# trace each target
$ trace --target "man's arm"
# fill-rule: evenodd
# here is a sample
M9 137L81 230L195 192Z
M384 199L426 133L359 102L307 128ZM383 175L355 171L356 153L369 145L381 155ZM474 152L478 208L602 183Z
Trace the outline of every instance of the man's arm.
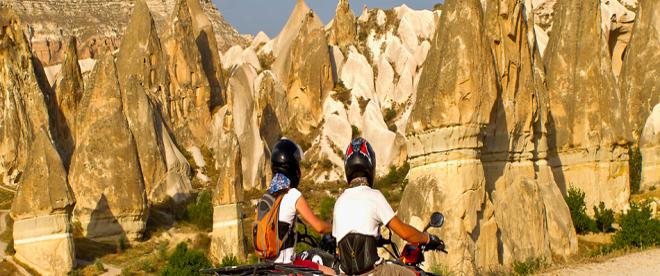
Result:
M400 237L408 242L424 244L429 242L430 238L428 233L424 233L409 225L403 222L396 216L395 216L388 222L387 227L393 231Z
M302 216L303 220L310 224L314 230L321 234L328 233L332 233L332 225L329 223L322 220L315 215L311 209L303 196L301 196L296 203L296 209L301 216Z

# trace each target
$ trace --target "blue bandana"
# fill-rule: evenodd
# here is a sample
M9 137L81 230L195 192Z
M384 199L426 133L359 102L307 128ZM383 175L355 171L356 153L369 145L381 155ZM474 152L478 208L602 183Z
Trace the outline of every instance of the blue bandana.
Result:
M290 187L291 183L290 179L284 175L280 173L278 173L273 176L269 188L267 192L271 194L273 194L277 192L282 190L287 189Z

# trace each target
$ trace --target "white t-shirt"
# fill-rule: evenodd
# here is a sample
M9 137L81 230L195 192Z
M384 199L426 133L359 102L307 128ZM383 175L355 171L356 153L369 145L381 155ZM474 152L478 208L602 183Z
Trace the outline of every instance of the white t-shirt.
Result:
M293 223L296 215L296 205L297 201L302 195L300 191L295 188L291 188L283 197L280 206L278 221L285 222L291 224ZM287 264L292 262L291 258L295 253L295 248L288 248L280 251L280 253L274 262ZM293 239L294 237L290 234L287 239Z
M375 237L379 235L379 227L382 225L387 225L395 215L394 211L380 191L371 188L367 186L360 186L347 189L343 192L337 200L334 206L333 221L333 235L339 243L346 234L355 233L373 236Z

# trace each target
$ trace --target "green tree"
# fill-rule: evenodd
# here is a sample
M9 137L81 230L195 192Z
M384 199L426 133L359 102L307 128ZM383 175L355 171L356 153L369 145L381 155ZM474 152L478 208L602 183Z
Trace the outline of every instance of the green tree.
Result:
M595 221L589 217L586 213L585 193L578 188L571 186L568 191L568 195L565 199L568 206L570 210L572 220L577 233L582 233L593 232L597 231L597 227Z
M197 196L196 200L188 205L186 209L186 219L190 222L205 230L210 230L212 226L212 221L213 211L210 192L206 191L201 191Z
M211 264L202 251L194 250L189 250L186 243L179 243L174 251L169 257L166 265L164 269L161 273L161 276L185 276L200 275L199 269L210 268Z
M643 247L657 246L660 242L660 220L653 218L650 204L646 203L640 205L639 203L631 202L630 209L626 214L622 214L620 218L620 230L616 232L613 238L613 245L615 248L636 247L645 248Z

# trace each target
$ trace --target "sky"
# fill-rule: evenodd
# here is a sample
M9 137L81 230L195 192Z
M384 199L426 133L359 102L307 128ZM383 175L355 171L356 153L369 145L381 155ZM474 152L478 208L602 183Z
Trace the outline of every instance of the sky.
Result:
M223 17L241 33L254 35L263 30L270 38L275 37L283 27L295 5L296 0L213 0ZM363 5L366 5L371 8L389 8L399 6L404 3L414 9L432 9L433 5L437 3L444 2L444 0L351 0L350 4L356 16L360 16ZM334 16L338 0L306 0L306 2L323 21L326 25Z

